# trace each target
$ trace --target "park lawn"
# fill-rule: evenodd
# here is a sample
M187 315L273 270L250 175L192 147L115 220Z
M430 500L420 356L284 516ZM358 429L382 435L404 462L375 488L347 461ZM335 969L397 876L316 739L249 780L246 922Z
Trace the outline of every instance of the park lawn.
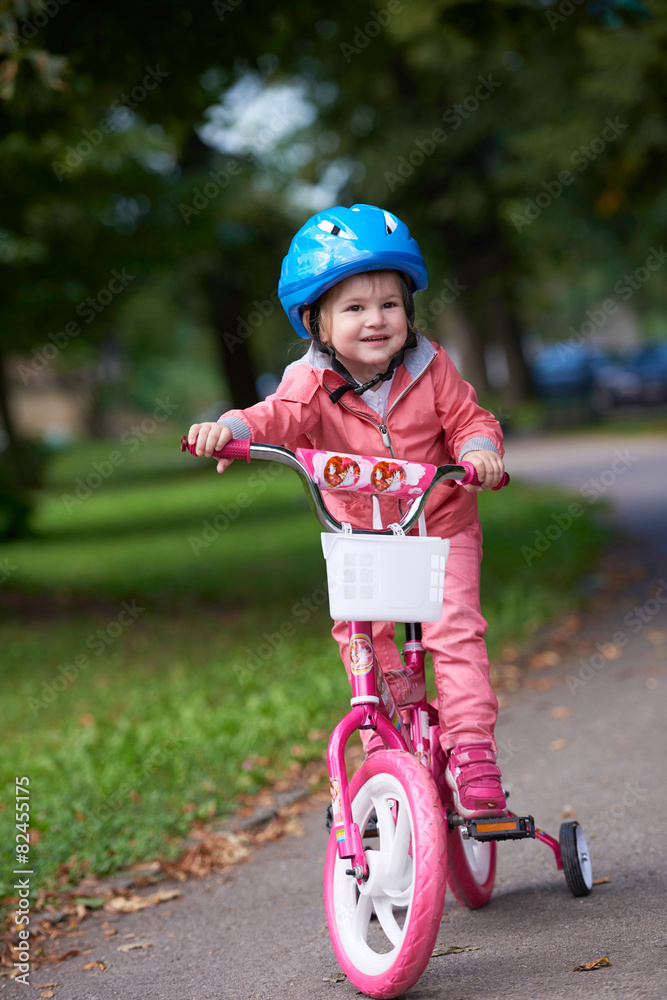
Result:
M6 611L2 627L3 739L0 776L4 789L0 822L4 872L11 872L14 838L13 787L15 775L30 777L31 824L40 837L31 849L32 890L53 884L59 866L70 862L73 883L85 865L100 875L157 855L173 856L193 819L225 815L240 799L300 763L322 756L328 732L347 708L348 684L331 637L319 530L296 475L276 465L234 466L220 478L209 463L179 454L171 442L149 443L86 494L94 467L109 454L98 447L72 450L54 462L48 487L40 495L34 520L35 538L0 547L0 565L6 567L0 607ZM573 498L550 490L536 490L514 482L508 491L480 496L485 542L483 597L491 655L577 603L577 582L593 568L605 531L590 508L542 552L534 548L536 533L544 533Z

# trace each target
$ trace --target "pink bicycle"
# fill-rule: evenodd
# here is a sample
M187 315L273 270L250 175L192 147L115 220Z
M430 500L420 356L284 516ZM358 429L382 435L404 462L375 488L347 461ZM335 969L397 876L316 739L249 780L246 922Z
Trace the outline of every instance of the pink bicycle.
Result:
M437 710L427 702L421 622L438 620L441 612L448 541L405 534L418 522L431 491L442 481L478 482L471 463L443 466L303 449L295 452L276 446L232 440L214 458L261 459L283 463L301 475L314 512L322 526L332 618L349 622L352 692L351 709L335 728L329 742L328 761L332 802L329 811L330 835L324 869L324 904L333 948L344 974L362 993L379 998L397 997L416 983L426 968L438 934L447 885L464 907L477 908L487 904L494 888L497 841L535 837L550 846L574 896L588 895L592 887L592 869L584 833L576 821L561 824L559 842L535 826L532 816L517 816L508 810L502 817L472 820L457 815L447 783ZM337 521L325 507L321 490L340 490L392 496L407 501L407 510L399 522L367 532ZM383 673L373 647L372 621L405 621L404 668ZM344 751L354 732L367 730L377 733L384 747L371 753L349 782ZM374 499L374 524L379 524L379 503ZM182 437L182 450L194 451Z

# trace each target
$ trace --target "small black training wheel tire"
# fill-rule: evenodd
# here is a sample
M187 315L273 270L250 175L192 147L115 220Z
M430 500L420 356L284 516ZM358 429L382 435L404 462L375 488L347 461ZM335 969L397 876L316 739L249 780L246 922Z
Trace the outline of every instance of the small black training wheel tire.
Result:
M575 897L581 897L589 895L592 890L593 881L589 850L581 826L575 821L569 821L561 824L559 835L559 842L565 878L569 889Z

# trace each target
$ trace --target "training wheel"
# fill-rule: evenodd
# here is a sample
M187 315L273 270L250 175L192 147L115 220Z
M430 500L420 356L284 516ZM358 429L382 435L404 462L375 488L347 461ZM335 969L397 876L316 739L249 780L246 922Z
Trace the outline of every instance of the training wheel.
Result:
M575 897L582 897L591 893L593 882L592 867L586 838L580 825L575 821L569 821L561 824L559 835L559 842L564 873L568 887Z

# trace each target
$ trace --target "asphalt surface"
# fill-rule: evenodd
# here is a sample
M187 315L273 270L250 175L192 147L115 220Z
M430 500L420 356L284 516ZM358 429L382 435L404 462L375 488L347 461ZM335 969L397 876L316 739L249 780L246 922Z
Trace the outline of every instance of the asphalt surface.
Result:
M515 813L532 813L539 826L556 836L563 817L577 816L590 840L594 877L608 879L583 900L572 897L548 847L533 841L500 844L496 891L482 910L465 911L448 892L438 943L473 947L478 950L433 958L420 982L406 994L413 1000L462 1000L477 996L490 1000L594 1000L667 997L666 871L664 831L667 827L665 694L667 654L667 439L576 435L570 438L509 440L506 464L514 475L575 488L584 503L612 500L618 525L633 536L619 551L628 569L628 585L612 600L588 615L569 656L537 672L541 683L514 691L501 711L497 731L504 777ZM153 1000L344 1000L360 995L348 981L332 982L339 970L329 942L321 896L322 871L326 840L321 804L302 816L304 833L254 848L252 860L227 874L184 883L179 898L140 913L112 919L118 935L106 938L101 925L109 914L94 914L66 944L90 953L32 972L30 986L3 983L0 998L26 997L43 984L52 983L55 1000ZM558 538L535 562L536 572L548 572L549 562L558 558ZM573 966L608 955L610 967L574 973ZM153 942L151 947L123 953L116 950L123 941ZM106 971L81 971L90 960L104 961ZM553 513L563 513L559 499Z

